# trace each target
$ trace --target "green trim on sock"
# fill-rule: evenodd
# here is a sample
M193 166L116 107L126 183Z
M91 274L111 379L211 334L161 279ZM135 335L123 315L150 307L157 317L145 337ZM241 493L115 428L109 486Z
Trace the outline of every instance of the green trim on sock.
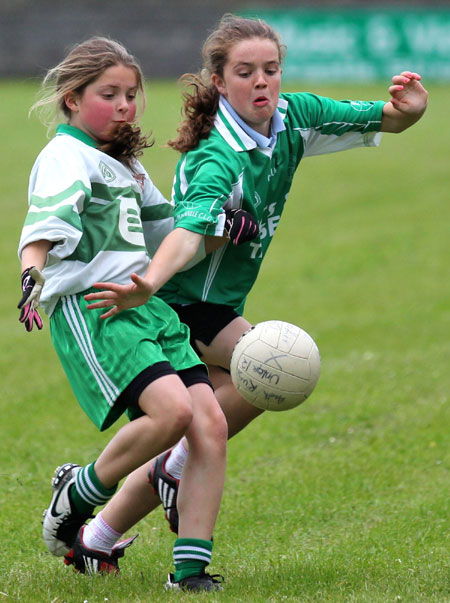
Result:
M180 548L184 546L187 546L203 548L212 553L213 545L213 541L211 540L196 539L190 538L177 538L174 544L174 548Z
M196 576L202 574L206 566L210 563L212 550L213 546L213 542L207 540L183 538L185 539L177 539L174 544L173 553L175 567L174 580L177 582L191 576Z
M94 510L97 505L103 505L113 496L117 489L117 485L109 489L105 488L96 474L94 467L95 461L81 469L76 481L72 486L69 494L71 501L78 513L92 515ZM86 480L86 474L92 484L91 488ZM93 486L97 492L92 491ZM82 491L84 486L86 491Z
M95 461L88 465L88 474L93 484L102 495L110 499L115 493L119 484L114 485L113 487L109 489L105 488L96 475L94 465L95 465Z
M95 508L95 506L91 505L84 500L79 494L76 488L76 484L72 484L69 491L69 497L72 505L78 513L88 515L92 515Z

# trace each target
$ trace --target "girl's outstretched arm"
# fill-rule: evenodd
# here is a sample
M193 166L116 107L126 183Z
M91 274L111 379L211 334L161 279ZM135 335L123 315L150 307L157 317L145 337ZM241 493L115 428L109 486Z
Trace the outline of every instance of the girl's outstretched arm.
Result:
M392 85L388 88L392 98L384 105L381 132L399 133L406 129L418 121L426 110L428 97L428 93L420 82L421 77L419 74L408 71L404 71L399 75L395 75L392 79Z
M95 283L93 287L103 290L97 293L90 293L85 296L85 300L91 302L86 308L90 309L109 308L106 312L99 317L103 319L113 316L122 310L145 304L171 277L188 265L191 260L199 261L198 252L202 242L205 247L203 253L210 253L217 249L230 240L235 245L239 245L255 238L259 232L258 223L252 215L241 209L225 210L226 221L225 228L226 236L220 237L205 236L180 227L176 228L165 237L154 256L143 278L135 273L131 275L132 283L124 285L108 282Z
M194 257L204 236L182 228L175 228L163 241L154 256L143 278L133 272L131 276L132 283L124 285L108 282L96 283L92 286L104 290L97 293L90 293L85 296L86 301L95 302L88 305L87 309L110 308L99 317L103 319L113 316L123 310L145 304L169 279Z

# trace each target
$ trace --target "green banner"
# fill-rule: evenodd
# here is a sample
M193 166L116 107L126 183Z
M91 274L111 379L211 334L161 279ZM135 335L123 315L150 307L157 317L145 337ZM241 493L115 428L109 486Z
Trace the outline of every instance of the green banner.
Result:
M334 9L320 10L294 9L266 10L262 9L253 12L247 11L245 15L263 18L278 31L287 47L287 54L284 66L284 78L323 81L353 80L370 81L389 78L404 70L418 71L426 81L450 81L450 10L416 10L412 9L398 10L362 10Z

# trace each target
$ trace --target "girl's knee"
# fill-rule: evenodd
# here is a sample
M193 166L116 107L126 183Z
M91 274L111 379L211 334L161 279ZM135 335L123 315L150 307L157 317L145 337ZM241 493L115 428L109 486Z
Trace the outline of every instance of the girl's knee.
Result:
M191 401L188 394L184 396L177 396L173 401L171 405L170 417L170 421L173 431L181 437L188 430L193 418L193 413Z
M228 435L228 428L226 418L218 403L209 408L207 412L203 412L201 418L196 417L198 420L195 426L196 437L209 449L216 449L222 451L226 448L226 443Z
M214 436L220 444L225 445L228 438L228 427L226 418L222 410L218 404L211 419L211 430Z
M163 379L159 379L147 387L142 393L139 400L139 404L142 411L150 418L157 429L161 430L174 437L181 437L186 432L190 425L193 417L192 401L189 392L177 379L174 379L170 376Z

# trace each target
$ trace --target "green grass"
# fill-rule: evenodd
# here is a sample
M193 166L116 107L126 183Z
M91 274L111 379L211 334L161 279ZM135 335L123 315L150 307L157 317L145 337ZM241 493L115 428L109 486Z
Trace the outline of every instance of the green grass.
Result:
M448 163L450 145L446 129L449 87L431 86L428 113L418 125L399 136L385 135L380 147L305 160L300 167L280 226L247 306L247 317L253 321L277 318L300 324L315 337L322 354L322 376L312 398L296 411L264 415L230 442L228 475L222 509L215 532L215 553L211 571L225 574L226 590L219 595L191 597L208 601L450 602L449 563L450 325ZM27 179L33 160L45 142L45 131L35 118L26 117L37 87L33 82L1 82L0 93L5 108L0 178L2 185L2 231L0 252L3 280L0 320L2 351L0 356L2 429L0 453L0 521L2 541L0 560L0 600L27 602L177 601L179 597L161 590L170 567L172 538L159 510L137 526L140 536L125 557L119 578L78 576L46 551L40 532L40 514L50 499L50 477L55 465L68 460L84 463L95 457L115 431L99 434L78 407L53 350L47 328L27 335L18 322L19 274L16 247L26 208ZM152 83L144 125L153 130L158 144L146 153L144 162L156 184L169 195L176 154L162 146L175 132L179 114L179 91L173 83ZM342 87L310 86L315 92L338 98L386 98L385 87Z

